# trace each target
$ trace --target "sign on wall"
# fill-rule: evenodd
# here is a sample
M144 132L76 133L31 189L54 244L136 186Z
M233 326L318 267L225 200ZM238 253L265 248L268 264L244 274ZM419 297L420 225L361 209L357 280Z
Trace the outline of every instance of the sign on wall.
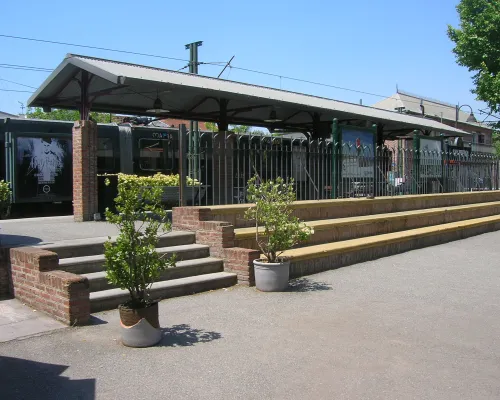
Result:
M441 178L443 173L442 145L442 141L434 139L420 137L420 178Z
M18 199L29 199L37 201L53 201L62 198L71 198L72 194L72 144L71 139L44 137L17 137L16 142L17 153L16 156L16 190Z
M341 135L342 145L342 178L374 178L374 135L372 131L357 129L349 127L342 127Z

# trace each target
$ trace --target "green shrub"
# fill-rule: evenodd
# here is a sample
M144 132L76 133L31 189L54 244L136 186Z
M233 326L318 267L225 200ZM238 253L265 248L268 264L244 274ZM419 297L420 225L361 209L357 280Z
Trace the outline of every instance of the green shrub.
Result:
M106 210L106 220L119 228L119 235L114 243L110 240L105 243L105 261L106 273L108 281L119 288L128 290L131 298L129 304L132 308L142 307L150 303L150 288L164 270L175 265L175 257L169 258L159 254L156 249L160 235L171 230L171 226L167 219L167 212L161 205L164 184L150 177L139 177L122 174L118 174L117 196L115 200L117 214L113 214L110 210Z
M9 183L4 181L5 180L0 180L0 217L4 217L9 215L11 200L11 192Z
M154 175L148 176L126 175L128 180L132 180L136 179L147 186L150 185L154 185L158 184L165 187L172 187L179 186L180 179L179 174L171 174L167 175L158 172ZM196 179L186 177L186 186L199 186L203 184ZM104 174L100 176L120 176L125 174Z
M259 178L255 176L248 181L248 187L247 192L249 201L256 204L245 212L245 218L249 220L254 220L256 227L256 242L269 263L279 262L282 253L302 241L307 240L313 231L292 214L293 210L291 206L296 197L294 189L293 180L286 182L280 177L275 180L269 180L258 183Z

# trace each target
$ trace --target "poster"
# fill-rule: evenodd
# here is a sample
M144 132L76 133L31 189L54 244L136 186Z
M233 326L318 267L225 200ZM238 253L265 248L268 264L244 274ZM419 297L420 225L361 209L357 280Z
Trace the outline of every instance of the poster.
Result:
M24 200L47 201L56 201L62 198L71 198L72 194L72 139L43 137L17 137L16 146L17 146L16 165L16 183L17 197Z
M364 130L358 130L354 128L348 128L342 127L342 178L374 178L374 136L372 132Z
M420 178L442 178L442 167L443 163L442 158L442 144L441 140L435 140L427 138L420 138Z

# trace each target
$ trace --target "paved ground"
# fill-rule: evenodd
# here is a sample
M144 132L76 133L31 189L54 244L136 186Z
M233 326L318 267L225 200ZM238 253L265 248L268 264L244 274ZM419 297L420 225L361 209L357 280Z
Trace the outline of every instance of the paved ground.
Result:
M67 327L67 326L27 306L15 299L0 301L0 342L4 342L44 333Z
M72 216L63 216L59 217L49 217L2 220L0 230L0 245L4 246L17 245L30 245L44 243L52 243L56 241L75 239L79 239L95 237L112 236L116 235L118 231L114 226L105 222L91 222L75 223Z
M62 330L43 336L0 344L0 385L2 398L9 399L381 399L500 399L500 231L464 240L352 266L312 276L304 280L289 292L264 294L248 288L236 288L163 301L160 307L164 338L160 346L148 349L130 349L119 345L118 317L116 312L99 313L92 326Z

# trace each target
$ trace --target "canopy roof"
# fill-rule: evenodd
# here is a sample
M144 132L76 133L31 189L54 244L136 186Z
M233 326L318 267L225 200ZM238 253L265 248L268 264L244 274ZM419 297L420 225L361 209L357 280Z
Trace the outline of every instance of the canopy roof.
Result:
M28 100L28 106L75 109L80 107L82 71L87 71L91 77L88 90L92 111L109 112L123 114L159 116L148 111L158 96L162 100L163 108L170 111L158 115L193 120L219 122L224 108L227 123L279 128L328 133L333 118L354 123L378 123L383 125L384 134L404 134L416 129L441 133L447 136L464 136L465 132L432 120L345 102L266 87L139 65L78 55L69 54ZM266 122L272 110L276 111L278 122Z

